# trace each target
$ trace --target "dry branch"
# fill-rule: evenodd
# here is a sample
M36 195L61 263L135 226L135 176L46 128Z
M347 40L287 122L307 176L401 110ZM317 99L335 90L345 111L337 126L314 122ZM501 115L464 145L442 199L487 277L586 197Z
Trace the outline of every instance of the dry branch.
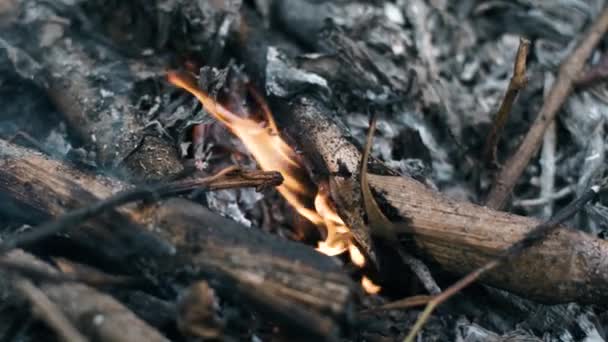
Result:
M588 58L608 29L608 7L605 7L588 32L584 34L583 39L576 49L564 60L560 67L558 76L536 118L518 149L507 162L497 177L487 198L486 205L491 208L499 209L503 207L518 179L538 149L547 128L554 119L557 113L572 91L575 83L578 79Z
M540 224L538 220L496 211L470 203L454 201L408 178L370 175L371 187L382 194L387 203L397 211L399 216L407 225L414 238L416 248L428 258L445 270L462 275L473 271L502 255L504 251L527 235L532 229ZM488 273L480 279L485 283L508 290L526 297L549 303L577 301L584 303L608 302L608 276L606 260L608 253L608 242L593 237L581 231L560 227L540 244L531 248L512 261Z
M485 264L469 273L444 291L430 300L425 309L421 314L404 341L407 342L412 342L420 330L426 322L436 307L442 304L463 289L476 281L485 274L498 267L515 259L530 248L541 242L564 222L569 219L582 209L587 203L598 195L600 189L599 186L594 186L583 194L582 196L563 209L556 215L547 221L539 224L528 231L522 238L511 245L499 255Z
M349 277L343 273L335 260L299 243L283 240L254 229L245 228L194 203L181 199L174 199L145 207L127 208L121 212L139 225L154 231L166 244L174 247L175 254L156 258L152 255L138 255L150 261L146 273L155 273L166 279L179 273L186 275L190 279L205 277L222 297L245 302L271 320L305 333L330 341L338 335L340 324L348 322L353 296L354 287ZM73 197L80 195L85 186L98 198L110 197L113 191L129 187L106 178L87 174L31 151L8 144L0 140L0 194L9 207L43 214L47 217L59 216L67 209L89 205ZM104 220L103 216L90 219L84 226L97 225ZM88 230L80 228L73 232ZM103 239L98 239L98 248ZM68 180L64 175L72 176Z

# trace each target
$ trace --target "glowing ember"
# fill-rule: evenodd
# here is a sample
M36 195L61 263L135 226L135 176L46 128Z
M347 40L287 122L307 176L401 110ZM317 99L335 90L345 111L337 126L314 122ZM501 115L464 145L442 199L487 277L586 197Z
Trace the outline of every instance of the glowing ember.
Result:
M361 284L365 291L370 294L376 294L380 292L381 288L381 287L373 283L370 279L365 276L363 276L361 280Z
M305 168L301 164L295 151L281 138L269 108L260 95L252 89L250 93L260 107L262 120L252 118L260 117L254 115L249 118L237 116L197 87L195 80L190 76L173 72L169 72L168 77L169 82L188 91L198 99L206 110L238 137L252 155L262 170L269 170L279 171L285 180L277 189L282 196L295 208L298 213L320 228L326 230L326 239L319 242L317 250L328 255L338 255L348 250L354 264L361 267L366 263L363 255L353 243L349 229L338 215L330 200L327 184L320 184L315 195L313 184L309 178ZM369 292L366 284L374 285L368 289L378 292L379 288L365 277L364 288Z

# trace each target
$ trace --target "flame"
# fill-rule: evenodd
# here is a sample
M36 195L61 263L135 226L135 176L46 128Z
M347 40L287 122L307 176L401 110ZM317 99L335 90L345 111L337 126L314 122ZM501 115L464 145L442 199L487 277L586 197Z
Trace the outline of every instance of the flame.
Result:
M365 265L365 258L363 254L361 252L354 244L350 244L349 247L349 255L351 259L354 264L360 267L364 267Z
M299 214L326 231L326 240L318 242L317 251L332 256L348 251L353 263L362 268L365 263L365 257L353 243L349 229L338 215L331 201L327 184L318 184L316 195L314 191L314 186L294 150L281 138L271 112L263 97L251 88L250 93L260 108L262 120L238 116L216 101L198 87L191 76L169 71L168 76L169 82L188 91L198 99L205 109L239 138L254 158L262 170L270 170L279 171L285 180L277 189L282 196L292 205ZM363 285L366 290L369 284L373 285L369 279L365 278ZM370 287L371 291L379 291L379 287Z
M372 294L376 294L380 292L381 288L381 287L373 283L370 279L365 276L363 276L361 280L361 284L363 288L367 293Z

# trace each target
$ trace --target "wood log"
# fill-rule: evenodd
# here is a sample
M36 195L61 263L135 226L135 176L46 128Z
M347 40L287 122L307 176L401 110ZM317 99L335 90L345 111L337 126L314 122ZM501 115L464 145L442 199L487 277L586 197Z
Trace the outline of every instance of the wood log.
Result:
M92 340L116 342L139 341L169 341L152 327L141 320L120 303L110 296L86 285L70 282L63 282L41 281L39 287L44 293L65 315L73 325ZM59 274L56 269L33 256L21 250L15 250L1 257L3 261L7 261L54 274Z
M158 204L127 208L123 212L126 217L153 232L175 248L175 255L159 257L140 255L146 262L146 274L154 273L161 277L184 275L189 279L205 277L221 296L244 301L273 321L325 340L335 340L339 334L342 325L350 322L354 296L354 286L351 279L342 271L336 259L323 255L300 243L283 240L255 229L247 228L211 212L203 207L183 199L171 199ZM18 147L0 140L0 194L3 198L2 210L10 215L15 208L42 214L28 217L31 223L40 222L42 217L54 217L69 209L90 204L91 198L85 198L89 203L78 197L86 186L94 198L103 198L115 191L129 186L105 177L87 174L69 166L26 149ZM87 222L85 226L114 223L101 217Z
M401 177L370 175L370 184L398 214L407 224L414 239L416 247L431 260L439 264L443 269L460 274L465 274L485 264L521 238L541 221L534 219L497 211L470 203L454 201L412 179ZM539 245L531 248L511 263L500 267L482 278L485 283L540 301L550 303L577 301L583 303L606 303L608 296L608 242L594 237L579 230L564 227L551 234Z
M369 181L372 189L383 195L375 197L383 206L386 213L392 220L407 221L416 252L426 260L440 265L443 270L458 275L462 275L486 263L541 222L535 219L499 212L472 204L452 201L409 177L383 176L370 174ZM489 273L482 279L486 283L531 298L549 303L576 301L583 303L608 303L608 273L604 271L608 254L608 242L564 227L548 237L541 245L532 248L514 262ZM355 228L354 235L365 229L358 185L358 171L361 158L360 149L337 119L335 112L310 91L296 93L290 101L279 99L272 102L281 131L288 136L314 165L316 173L327 174L335 181L331 194L336 203L340 215L348 225ZM241 54L241 59L253 75L263 75L257 81L260 88L265 90L266 51L276 41L281 41L281 36L265 32L253 16L244 12L241 21L241 27L236 34L239 38L234 42ZM386 172L386 168L370 165L370 172ZM250 40L255 35L267 37Z

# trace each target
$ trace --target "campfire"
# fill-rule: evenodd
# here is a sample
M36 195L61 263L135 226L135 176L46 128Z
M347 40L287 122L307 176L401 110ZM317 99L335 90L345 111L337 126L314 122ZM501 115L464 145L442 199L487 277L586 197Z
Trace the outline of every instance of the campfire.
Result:
M359 267L365 266L365 258L354 243L349 233L349 229L337 213L331 201L326 185L321 184L316 190L311 189L313 182L307 175L298 155L282 138L267 104L263 102L258 104L262 115L256 115L252 114L244 118L233 113L196 86L195 80L190 75L173 72L169 72L168 77L169 82L188 91L198 99L207 111L241 140L257 162L262 170L269 171L279 171L284 179L283 183L275 189L293 206L298 213L323 231L325 239L318 242L317 250L332 257L348 251L352 262ZM380 287L372 282L368 277L363 276L361 283L365 290L370 293L376 293L380 291ZM254 117L261 117L261 121L255 121Z
M605 339L608 293L608 206L606 202L606 47L602 40L608 30L608 10L601 1L562 1L542 4L497 2L272 0L264 1L126 1L9 0L0 3L0 99L4 105L0 121L0 339L4 341L335 341L464 341Z

